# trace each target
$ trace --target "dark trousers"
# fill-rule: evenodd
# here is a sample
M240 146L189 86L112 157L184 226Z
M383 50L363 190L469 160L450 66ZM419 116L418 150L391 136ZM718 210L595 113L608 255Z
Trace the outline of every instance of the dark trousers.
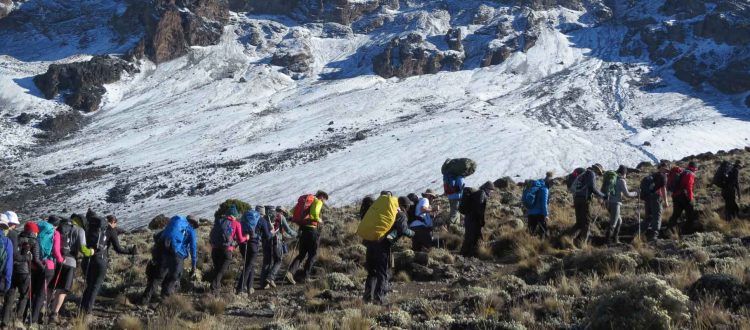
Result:
M295 280L304 280L309 277L313 266L317 256L319 234L317 230L303 227L301 230L299 241L299 254L294 259L290 265L289 272L295 276ZM299 275L298 272L299 268L303 260L306 260L304 266L303 270Z
M644 203L644 217L643 221L640 225L642 230L646 231L646 238L652 240L658 238L661 227L662 217L662 202L661 198L658 194L654 194L647 197Z
M257 243L248 242L248 243L240 245L240 251L242 254L244 259L243 270L236 287L236 292L239 293L253 288L255 272L255 260L258 253L259 247Z
M14 273L12 278L11 287L5 294L5 299L3 307L3 323L8 326L12 325L15 318L22 319L28 304L31 292L31 279L30 274L24 274Z
M572 230L572 234L573 238L576 242L584 242L588 241L590 233L591 214L590 205L590 200L585 197L574 197L574 205L576 220L576 222Z
M171 296L175 291L184 270L184 259L172 251L165 251L163 255L157 260L153 260L147 267L147 277L149 278L142 302L144 304L148 304L161 283L161 296L166 297Z
M467 216L464 222L465 233L464 234L464 238L461 249L461 255L468 257L476 257L478 254L478 244L481 239L482 233L481 234L482 227L478 221L474 220L474 218Z
M730 221L738 217L739 217L740 208L737 202L737 197L734 191L723 191L722 196L725 201L725 216L727 221Z
M533 235L537 235L541 237L545 237L547 232L547 223L545 215L528 215L528 228L529 232Z
M263 262L261 274L261 286L270 281L274 281L277 273L281 266L283 254L281 243L278 239L273 238L269 241L263 243Z
M48 299L49 295L50 295L48 287L50 282L54 275L54 269L48 270L38 270L32 271L32 306L31 323L34 324L39 322L39 316Z
M681 195L673 200L673 213L669 221L668 230L678 225L678 221L682 216L684 212L686 219L686 223L682 226L681 231L684 234L692 234L695 230L696 213L695 211L693 202L689 200L686 196Z
M225 248L213 248L211 254L214 267L214 278L211 284L211 290L217 295L220 291L221 287L223 278L231 263L232 255L232 251L229 251Z
M93 256L88 258L84 258L82 266L86 274L84 274L86 279L86 286L81 299L81 309L86 313L91 313L97 296L105 279L109 261L98 252Z
M412 250L415 252L428 252L433 246L432 228L428 228L424 226L417 227L411 228L415 234L412 240Z
M386 238L380 241L365 241L364 244L366 247L366 269L368 273L365 284L365 291L364 298L365 302L375 302L379 304L383 304L388 287L388 271L390 262L391 244Z

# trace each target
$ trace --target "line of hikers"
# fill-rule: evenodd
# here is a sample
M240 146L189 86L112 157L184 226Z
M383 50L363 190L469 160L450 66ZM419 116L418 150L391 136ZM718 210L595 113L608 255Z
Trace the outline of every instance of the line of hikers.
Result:
M2 321L4 325L13 325L16 318L34 323L40 322L40 311L48 311L50 322L58 322L60 309L72 287L80 256L86 287L80 300L78 313L90 313L107 272L109 247L121 254L136 254L135 246L125 250L119 243L116 216L102 218L90 210L85 216L74 214L67 219L51 215L47 220L27 221L19 232L20 221L15 213L8 211L0 216L0 265L4 266L0 276L0 285L5 298ZM444 194L449 198L450 211L446 223L436 224L435 217L440 209L432 204L438 195L430 188L419 196L414 193L399 197L385 190L376 198L366 197L362 201L357 232L366 248L366 278L364 301L383 304L387 290L392 246L402 237L410 237L414 252L425 252L441 243L432 236L436 225L457 225L463 214L464 238L460 254L466 257L477 257L488 198L495 185L488 181L476 189L465 186L465 177L472 174L476 165L469 160L461 159L461 166L443 171ZM286 239L297 236L298 252L283 277L291 284L307 281L316 260L323 219L321 213L329 195L320 190L315 194L300 195L292 214L282 207L258 206L241 214L234 204L216 217L209 236L213 266L212 293L218 295L236 248L242 257L242 269L234 290L236 294L253 294L257 254L263 253L260 281L260 289L276 288L275 280L284 256L289 251ZM693 162L683 169L662 161L655 172L642 178L638 191L630 191L627 184L628 167L621 166L615 171L605 171L599 164L577 169L566 178L566 185L573 198L576 221L568 233L578 244L589 239L591 221L591 201L595 196L605 201L609 215L608 241L618 242L622 219L620 211L625 198L639 197L645 204L645 218L638 226L649 240L657 239L661 228L662 207L669 207L667 195L671 194L674 211L667 227L675 226L684 213L687 219L682 229L689 233L695 221L694 193L697 164ZM165 228L153 236L154 243L146 270L147 282L140 304L149 304L159 288L161 298L173 295L182 276L185 258L191 257L191 279L197 279L196 265L198 237L195 230L199 225L198 217L176 215L170 219ZM551 172L543 179L527 181L521 197L531 233L544 237L548 235L550 189L554 183ZM724 161L711 182L722 188L722 195L727 203L726 216L729 221L739 214L737 201L740 197L739 171L742 166L738 160L733 166ZM601 188L597 188L597 176L603 176ZM289 225L289 219L299 227L296 231Z

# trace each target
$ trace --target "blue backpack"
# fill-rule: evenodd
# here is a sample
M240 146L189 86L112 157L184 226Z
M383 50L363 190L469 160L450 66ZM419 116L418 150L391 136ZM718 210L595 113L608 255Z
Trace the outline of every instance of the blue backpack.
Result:
M254 210L250 210L245 213L240 222L242 227L242 232L247 235L251 235L251 239L255 235L255 231L259 222L261 218L260 213Z
M214 224L211 231L209 235L209 239L212 246L216 248L222 247L227 248L232 245L232 220L231 220L225 216L215 220Z
M544 186L545 184L544 180L540 179L532 182L531 186L525 189L522 196L522 203L526 209L531 209L534 207L538 193Z
M161 234L161 239L167 249L171 249L173 252L177 252L177 249L182 246L186 238L190 225L185 217L176 215L172 217L167 225Z

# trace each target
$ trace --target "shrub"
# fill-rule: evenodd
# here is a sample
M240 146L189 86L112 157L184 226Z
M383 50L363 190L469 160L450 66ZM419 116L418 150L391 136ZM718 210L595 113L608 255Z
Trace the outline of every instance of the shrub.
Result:
M237 209L240 215L242 215L249 210L250 210L251 206L247 203L243 201L236 199L229 199L222 203L221 203L218 209L214 214L214 218L217 219L219 218L227 212L228 212L231 206L235 206Z
M139 330L143 329L143 324L138 318L131 315L122 315L118 317L114 325L114 329L121 330Z
M592 329L610 329L615 325L620 328L627 329L671 329L689 320L688 307L688 297L678 290L669 286L666 282L653 275L626 276L615 279L611 284L604 287L589 306L587 317L588 326Z

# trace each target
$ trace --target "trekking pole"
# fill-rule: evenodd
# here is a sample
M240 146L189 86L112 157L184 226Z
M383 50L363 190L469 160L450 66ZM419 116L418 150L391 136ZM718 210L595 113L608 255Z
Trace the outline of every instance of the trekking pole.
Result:
M85 258L88 258L85 269L84 276L84 282L87 287L88 283L87 284L88 280L90 264L91 264L91 259L94 255L93 254L90 256ZM80 300L76 317L80 317L80 314L82 310L83 296L85 292L85 287L81 297Z
M641 239L641 229L642 225L641 222L640 209L641 205L640 200L637 205L637 218L638 234L638 238Z
M243 271L241 275L241 279L242 283L241 283L240 287L242 290L245 286L246 282L247 279L245 277L246 272L247 268L247 254L250 247L249 246L249 240L245 242L245 250L243 256ZM251 288L247 288L248 290ZM262 282L261 285L263 285Z

